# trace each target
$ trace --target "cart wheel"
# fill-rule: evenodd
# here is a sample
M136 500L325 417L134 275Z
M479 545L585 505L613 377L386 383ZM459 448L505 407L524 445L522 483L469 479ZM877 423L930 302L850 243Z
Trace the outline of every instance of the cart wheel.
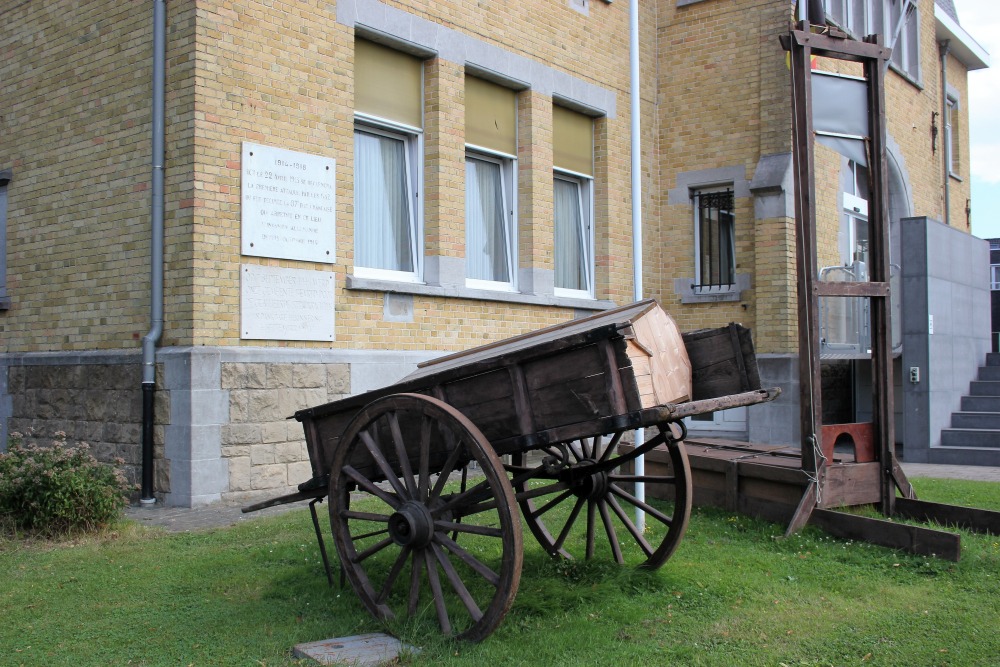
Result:
M333 459L330 486L330 516L337 549L351 584L368 610L381 621L435 617L443 634L471 641L484 639L499 625L513 602L519 583L523 557L521 527L512 490L499 459L477 427L454 408L434 398L413 394L398 394L376 400L361 410L348 426ZM466 490L447 483L450 476L473 462L479 469ZM364 499L355 498L348 508L349 491L356 489L367 493Z
M542 547L552 555L570 559L582 557L591 559L597 550L596 543L601 535L607 538L613 556L618 563L635 562L642 568L657 569L667 561L680 542L690 518L692 487L690 467L681 439L674 436L669 424L661 424L655 437L663 440L670 459L669 469L639 477L631 473L632 458L618 453L618 444L625 431L563 443L545 449L548 455L541 465L530 472L514 475L514 486L523 519ZM645 482L646 495L653 503L640 500L634 495L634 483ZM513 469L524 471L525 453L518 453L513 456ZM635 508L645 511L645 529L636 526ZM606 463L612 468L604 471L588 472L589 468Z

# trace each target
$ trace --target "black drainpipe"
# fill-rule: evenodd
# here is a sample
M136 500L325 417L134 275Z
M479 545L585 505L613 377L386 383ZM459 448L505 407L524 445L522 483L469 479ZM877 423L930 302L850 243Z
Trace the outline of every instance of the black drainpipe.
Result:
M141 504L150 506L155 503L153 453L154 449L155 359L156 346L163 332L163 268L164 260L163 237L164 167L164 117L166 9L164 0L153 0L153 30L152 119L151 270L151 328L142 340L142 445Z

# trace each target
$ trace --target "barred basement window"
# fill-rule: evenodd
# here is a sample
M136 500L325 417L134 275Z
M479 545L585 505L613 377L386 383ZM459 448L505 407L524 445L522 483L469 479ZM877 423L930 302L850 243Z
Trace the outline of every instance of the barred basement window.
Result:
M695 190L691 195L694 206L695 222L696 284L692 287L697 291L728 291L735 288L735 239L734 194L732 189Z

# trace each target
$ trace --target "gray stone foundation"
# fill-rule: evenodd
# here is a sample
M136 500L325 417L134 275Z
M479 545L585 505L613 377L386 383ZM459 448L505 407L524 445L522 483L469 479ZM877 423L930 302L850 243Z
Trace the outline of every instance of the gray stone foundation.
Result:
M300 424L289 418L295 411L391 384L412 371L417 363L437 355L431 352L344 351L259 348L197 348L165 348L157 351L157 374L155 446L155 490L157 499L169 505L189 507L220 501L242 503L292 492L312 475ZM100 461L123 458L129 479L139 480L141 468L141 366L138 352L0 355L0 440L5 448L9 432L24 432L30 440L50 440L63 431L68 442L89 442Z

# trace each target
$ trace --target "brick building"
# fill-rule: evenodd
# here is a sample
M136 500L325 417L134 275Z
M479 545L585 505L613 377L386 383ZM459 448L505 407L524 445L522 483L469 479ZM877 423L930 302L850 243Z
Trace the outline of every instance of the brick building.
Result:
M156 493L169 503L185 505L279 493L310 477L299 425L285 418L297 409L393 382L424 359L631 301L629 4L602 0L546 0L482 3L465 0L209 1L166 1L163 196L163 328L155 356ZM150 197L158 188L150 150L154 21L147 2L23 2L0 10L0 395L0 439L15 430L43 438L58 430L91 443L102 456L122 455L138 475L144 369L139 340L151 336L151 264ZM764 441L794 441L796 333L789 73L777 36L788 31L795 7L789 0L653 0L640 3L641 119L645 294L658 298L685 330L740 321L753 328L766 380L788 386L788 399L749 421L747 414L714 416L700 427ZM985 65L985 54L961 28L949 0L828 1L829 21L855 36L897 24L902 35L887 83L893 220L925 215L967 233L969 188L966 71ZM858 165L829 150L817 159L829 267L861 262L857 227L865 180Z

